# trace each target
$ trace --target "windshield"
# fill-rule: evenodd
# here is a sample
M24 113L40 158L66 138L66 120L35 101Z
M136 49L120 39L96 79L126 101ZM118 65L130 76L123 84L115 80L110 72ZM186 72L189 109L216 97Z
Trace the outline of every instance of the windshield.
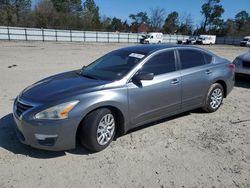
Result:
M109 81L119 80L123 77L138 64L141 60L145 58L146 54L122 50L118 50L105 55L95 61L94 62L83 69L81 74L86 77L94 79L105 80L111 80Z
M244 41L248 41L250 39L247 38L245 39L242 40Z

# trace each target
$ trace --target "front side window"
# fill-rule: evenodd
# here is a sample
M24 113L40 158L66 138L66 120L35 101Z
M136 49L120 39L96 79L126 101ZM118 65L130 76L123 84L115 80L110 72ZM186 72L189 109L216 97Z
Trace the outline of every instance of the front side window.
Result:
M184 69L195 67L199 66L204 65L206 64L205 59L202 52L197 50L189 49L182 49L184 50L179 50L179 54L181 63L181 68Z
M160 53L154 56L145 63L142 68L141 71L142 72L154 73L154 75L158 75L167 73L174 72L176 69L175 62L175 58L174 51L172 50L170 51L168 51Z

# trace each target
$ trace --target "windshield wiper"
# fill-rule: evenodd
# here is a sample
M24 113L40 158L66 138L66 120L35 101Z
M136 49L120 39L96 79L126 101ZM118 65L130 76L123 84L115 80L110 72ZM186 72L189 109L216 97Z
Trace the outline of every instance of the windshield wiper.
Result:
M81 76L91 79L98 80L97 78L90 75L81 74Z
M84 70L86 67L84 64L79 73L79 74L83 74Z
M81 70L77 73L78 75L91 79L99 80L95 77L90 75L84 74L84 69L85 71L86 66L84 65Z

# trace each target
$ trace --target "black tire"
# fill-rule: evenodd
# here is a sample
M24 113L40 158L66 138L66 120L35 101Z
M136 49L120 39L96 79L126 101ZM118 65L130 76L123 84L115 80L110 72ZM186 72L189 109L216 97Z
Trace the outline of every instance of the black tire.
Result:
M81 140L81 144L87 149L93 152L97 152L105 149L112 141L114 137L115 133L115 117L111 111L107 108L101 108L92 112L85 117L81 125L81 134L80 136ZM110 114L113 116L114 120L114 130L112 135L107 143L103 144L103 145L98 142L98 135L97 130L101 121L107 115L108 115Z
M219 109L219 108L221 105L223 101L224 95L224 90L220 83L215 83L212 85L211 86L209 90L206 98L205 105L202 109L207 112L209 113L214 112ZM218 100L219 102L214 104L213 101L214 101L213 98L214 98L213 95L215 92L216 94L218 90L219 91L221 92L221 96L220 100Z

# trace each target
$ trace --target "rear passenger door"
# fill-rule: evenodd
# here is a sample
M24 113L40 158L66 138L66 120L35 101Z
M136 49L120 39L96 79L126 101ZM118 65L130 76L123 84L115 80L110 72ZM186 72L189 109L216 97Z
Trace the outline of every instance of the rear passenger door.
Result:
M180 49L178 50L179 58L179 63L181 71L182 95L182 102L181 107L183 111L187 110L202 106L204 102L207 92L211 84L212 80L212 72L211 65L212 57L211 55L197 49Z

